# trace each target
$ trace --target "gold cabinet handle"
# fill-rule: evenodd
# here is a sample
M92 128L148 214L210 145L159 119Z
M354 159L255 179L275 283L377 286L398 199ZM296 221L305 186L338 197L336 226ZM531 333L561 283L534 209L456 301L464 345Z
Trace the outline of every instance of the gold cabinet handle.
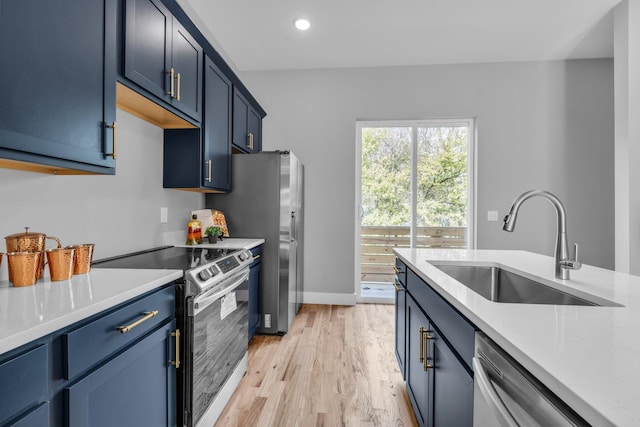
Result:
M176 328L176 331L171 333L171 337L175 337L175 361L171 361L171 363L176 369L180 367L180 359L179 355L180 351L180 330Z
M429 335L428 330L424 329L423 328L422 337L422 345L424 345L424 354L423 367L424 371L426 371L431 368L433 368L433 366L428 363L429 356L428 355L428 348L429 340L433 339L433 337Z
M248 133L248 146L250 150L253 150L254 148L254 137L252 133Z
M402 272L397 268L398 267L394 265L393 268L395 273L398 274Z
M169 72L170 84L170 88L169 92L167 92L168 95L173 98L174 96L174 87L175 71L172 67Z
M152 310L154 311L149 311L141 313L145 316L130 324L125 326L121 326L117 328L120 332L121 333L125 333L130 331L144 322L157 315L158 314L158 310Z
M206 163L207 163L208 173L207 177L205 180L208 182L212 182L212 160L207 160Z
M404 288L398 285L397 280L396 282L395 277L392 283L392 284L396 292L399 292L404 291Z
M423 343L424 339L423 338L425 330L422 326L419 329L419 344L420 342L419 351L419 362L423 363L424 361L424 347Z
M181 98L180 92L181 86L181 74L179 73L178 72L176 77L177 81L177 91L176 98L179 102Z
M106 127L112 129L113 129L112 142L113 140L112 152L110 153L106 153L105 156L111 157L115 160L117 156L117 150L116 146L117 142L117 123L114 121L111 125L107 124Z

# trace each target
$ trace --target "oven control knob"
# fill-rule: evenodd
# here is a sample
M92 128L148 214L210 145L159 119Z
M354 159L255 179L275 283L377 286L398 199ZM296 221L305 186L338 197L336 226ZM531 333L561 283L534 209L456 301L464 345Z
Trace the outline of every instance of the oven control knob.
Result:
M213 266L209 268L210 271L212 276L214 276L218 274L218 270L214 267Z
M203 269L198 275L201 280L205 281L211 278L212 276L211 272L207 269Z
M243 252L239 254L239 257L241 261L245 261L250 256L245 252Z

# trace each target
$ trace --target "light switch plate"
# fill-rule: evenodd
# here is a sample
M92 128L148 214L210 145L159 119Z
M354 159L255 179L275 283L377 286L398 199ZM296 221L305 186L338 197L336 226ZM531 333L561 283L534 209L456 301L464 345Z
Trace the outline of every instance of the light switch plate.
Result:
M488 211L487 218L488 221L498 221L498 211Z
M163 223L167 223L168 219L168 208L166 207L161 207L160 210L160 222Z

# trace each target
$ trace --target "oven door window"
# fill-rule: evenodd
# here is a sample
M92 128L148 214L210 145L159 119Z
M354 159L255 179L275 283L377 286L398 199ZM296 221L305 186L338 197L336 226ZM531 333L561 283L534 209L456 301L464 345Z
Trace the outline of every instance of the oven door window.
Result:
M194 319L192 364L193 368L192 384L193 390L193 404L192 411L194 426L205 412L247 351L248 317L248 281L245 282L229 294L226 298L235 298L235 310L228 299L224 302L223 297L214 301L195 315Z

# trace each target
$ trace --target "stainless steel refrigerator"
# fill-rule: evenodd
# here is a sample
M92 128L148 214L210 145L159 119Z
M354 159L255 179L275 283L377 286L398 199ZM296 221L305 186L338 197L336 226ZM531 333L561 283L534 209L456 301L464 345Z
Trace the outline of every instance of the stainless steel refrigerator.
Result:
M226 194L207 194L206 199L207 208L223 211L231 237L246 238L264 238L262 269L262 283L260 291L260 308L261 318L258 333L269 334L283 334L288 331L300 307L303 287L303 229L304 169L302 163L289 151L278 151L253 154L232 154L232 191Z

